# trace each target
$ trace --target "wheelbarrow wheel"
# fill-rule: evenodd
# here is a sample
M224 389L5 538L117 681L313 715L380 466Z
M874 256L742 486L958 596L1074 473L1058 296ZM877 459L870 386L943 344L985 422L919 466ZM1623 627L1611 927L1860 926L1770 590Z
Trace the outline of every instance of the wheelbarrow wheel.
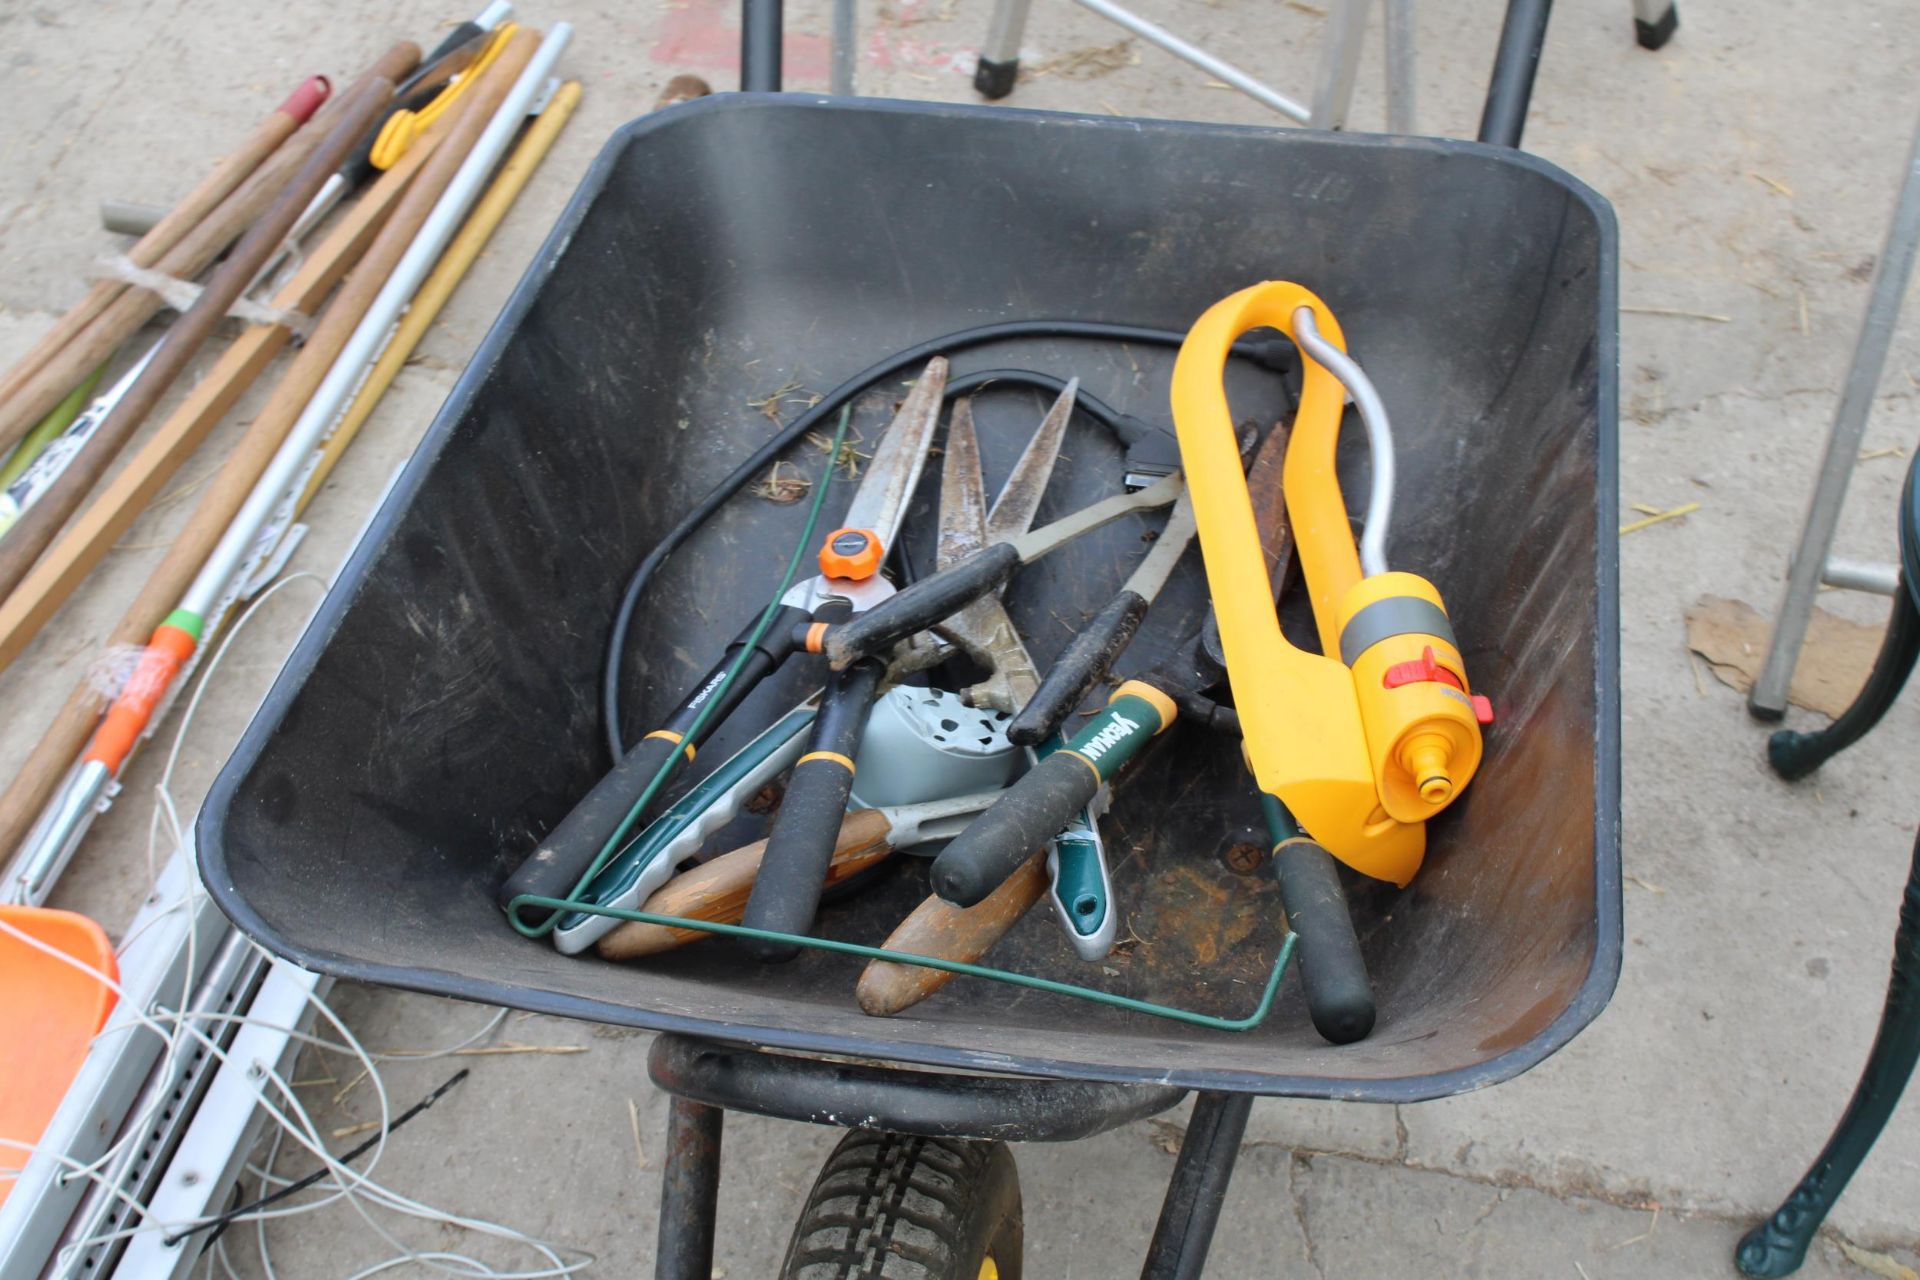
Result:
M930 1138L880 1132L850 1131L824 1164L795 1228L780 1275L785 1280L1021 1280L1023 1242L1021 1191L1013 1154L1004 1142Z

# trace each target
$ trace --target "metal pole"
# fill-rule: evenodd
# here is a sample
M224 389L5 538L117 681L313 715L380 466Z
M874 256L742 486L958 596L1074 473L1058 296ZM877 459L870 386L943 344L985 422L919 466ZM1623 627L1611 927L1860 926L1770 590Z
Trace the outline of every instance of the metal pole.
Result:
M663 1173L654 1280L710 1280L716 1220L724 1110L675 1096L670 1103L666 1160Z
M855 0L833 0L832 15L832 56L830 72L830 92L837 96L853 96L855 92L855 74L857 33Z
M1368 16L1373 0L1337 0L1330 17L1329 27L1323 39L1312 110L1307 123L1314 128L1337 130L1345 127L1356 80Z
M1550 15L1551 0L1509 0L1477 139L1484 143L1517 148L1521 142L1536 71Z
M1387 129L1391 133L1409 136L1417 133L1415 102L1416 30L1413 0L1384 0L1383 23L1385 62Z
M783 0L742 0L740 88L744 92L779 92L782 86Z
M1765 663L1748 697L1749 712L1758 719L1777 720L1784 714L1790 682L1805 635L1866 424L1879 383L1920 242L1920 131L1918 127L1908 153L1904 179L1876 271L1867 307L1802 533L1789 570L1788 582Z
M1204 1092L1198 1094L1143 1268L1141 1280L1196 1280L1203 1275L1207 1256L1250 1113L1253 1095Z
M1242 71L1160 27L1107 0L1077 0L1082 6L1128 30L1279 112L1302 123L1310 123L1313 114L1307 107L1282 94Z
M1899 565L1887 563L1865 562L1839 557L1828 557L1822 573L1823 584L1839 588L1882 595L1891 597L1901 590Z

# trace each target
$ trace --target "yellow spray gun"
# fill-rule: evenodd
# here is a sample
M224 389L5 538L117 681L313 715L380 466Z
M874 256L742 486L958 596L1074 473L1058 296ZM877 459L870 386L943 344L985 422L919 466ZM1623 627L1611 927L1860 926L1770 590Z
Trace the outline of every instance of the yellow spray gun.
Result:
M1384 406L1363 371L1346 354L1339 324L1322 300L1298 284L1269 280L1213 305L1194 325L1180 351L1172 379L1172 409L1248 762L1261 791L1278 797L1307 831L1333 855L1364 874L1405 886L1420 866L1425 846L1424 822L1448 805L1470 781L1482 756L1481 728L1493 715L1486 699L1472 694L1443 602L1435 586L1415 574L1387 571L1384 552L1394 484L1392 438ZM1221 375L1231 346L1243 333L1263 326L1287 332L1301 352L1305 377L1282 484L1324 655L1291 646L1278 625ZM1351 393L1370 434L1372 483L1364 536L1356 547L1335 470L1335 453L1346 393Z

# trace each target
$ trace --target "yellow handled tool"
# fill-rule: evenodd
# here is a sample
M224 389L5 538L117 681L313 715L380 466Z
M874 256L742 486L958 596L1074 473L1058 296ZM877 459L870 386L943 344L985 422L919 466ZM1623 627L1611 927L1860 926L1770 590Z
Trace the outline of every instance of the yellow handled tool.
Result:
M1392 450L1383 409L1364 374L1346 355L1338 322L1320 298L1295 283L1268 281L1235 294L1210 308L1194 325L1179 353L1172 380L1172 408L1248 762L1262 791L1280 798L1308 832L1335 856L1366 875L1406 885L1424 855L1424 821L1448 805L1474 775L1482 754L1480 726L1492 718L1489 704L1472 693L1440 594L1415 574L1385 571L1384 546L1392 486ZM1260 327L1275 327L1291 336L1302 353L1303 385L1283 482L1287 505L1322 644L1323 656L1297 649L1283 637L1273 605L1221 375L1231 346L1240 335ZM1365 542L1356 548L1335 469L1335 452L1346 391L1353 391L1374 440L1374 489Z

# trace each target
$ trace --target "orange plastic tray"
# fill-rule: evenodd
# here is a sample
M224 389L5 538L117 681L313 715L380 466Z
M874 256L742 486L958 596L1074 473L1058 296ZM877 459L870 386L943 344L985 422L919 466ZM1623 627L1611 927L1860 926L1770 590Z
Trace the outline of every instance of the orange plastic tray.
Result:
M81 962L85 970L63 962L0 930L0 1082L0 1137L8 1140L0 1152L0 1167L19 1168L28 1154L13 1143L37 1144L116 1001L117 960L106 935L97 922L76 913L36 907L0 906L1 921ZM4 1202L15 1181L0 1179L0 1204Z

